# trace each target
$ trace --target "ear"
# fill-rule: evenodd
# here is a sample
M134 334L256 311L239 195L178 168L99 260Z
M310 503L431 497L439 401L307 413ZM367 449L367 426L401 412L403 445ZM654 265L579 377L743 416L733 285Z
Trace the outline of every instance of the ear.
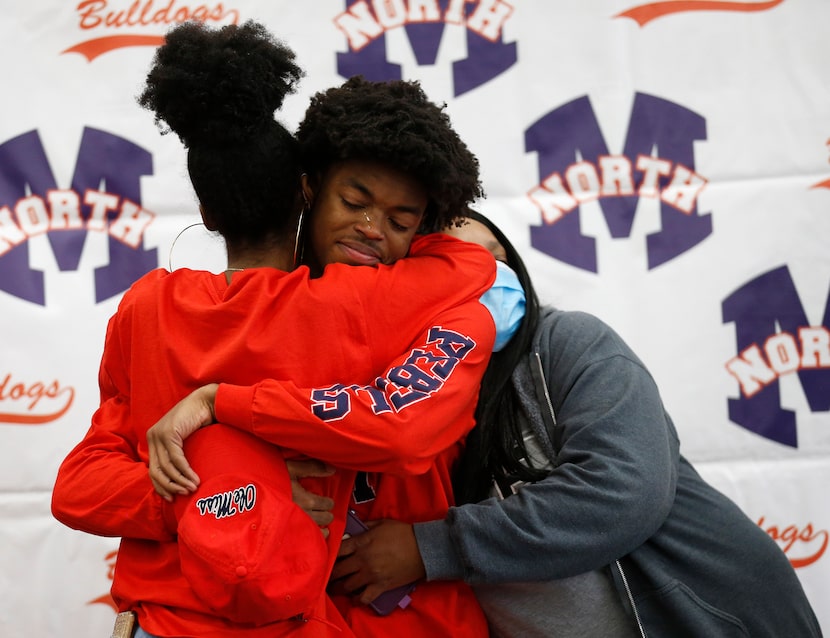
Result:
M313 207L314 199L314 188L311 183L311 179L306 172L301 174L301 189L304 202L305 208L309 209Z
M202 220L207 230L212 231L216 231L216 226L211 215L203 208L200 203L199 209Z

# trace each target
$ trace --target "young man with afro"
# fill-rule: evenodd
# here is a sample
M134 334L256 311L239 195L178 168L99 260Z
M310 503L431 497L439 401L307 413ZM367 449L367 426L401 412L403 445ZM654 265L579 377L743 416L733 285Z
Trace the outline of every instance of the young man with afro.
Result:
M416 234L435 231L464 216L468 205L482 195L476 159L453 130L444 108L430 102L416 81L371 82L354 77L341 86L315 95L298 131L305 205L298 251L314 276L325 278L327 265L338 263L386 268L406 255ZM305 482L311 492L332 496L331 483L341 480L343 469L377 470L358 473L348 503L341 497L334 504L334 521L342 521L348 508L365 520L392 518L414 522L443 516L453 502L449 471L460 453L463 436L447 440L448 433L468 430L473 424L447 423L421 409L412 409L439 390L445 401L475 401L478 389L447 382L454 371L436 365L430 374L410 377L409 361L401 360L390 368L387 361L372 361L372 368L387 370L370 385L316 389L331 408L345 392L353 403L332 421L295 427L287 424L297 420L296 408L285 401L287 383L271 379L245 388L216 381L190 395L148 432L148 439L164 450L150 466L155 485L171 495L195 488L197 479L182 453L180 442L196 427L217 421L251 432L281 447L295 450L339 468L334 477ZM346 593L331 594L356 636L485 636L486 624L470 588L461 582L418 583L409 605L384 616ZM392 400L397 420L386 435L397 439L397 450L384 449L371 421L389 417L389 405L381 395ZM409 456L396 473L378 471L382 457ZM367 327L380 338L395 332L397 326L382 322ZM400 392L390 393L386 385L391 374L403 384ZM446 441L437 453L434 438Z

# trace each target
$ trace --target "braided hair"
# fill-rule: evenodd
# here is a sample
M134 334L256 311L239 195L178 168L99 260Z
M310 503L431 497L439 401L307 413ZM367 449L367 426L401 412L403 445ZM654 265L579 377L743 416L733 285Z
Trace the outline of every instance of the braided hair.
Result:
M528 466L524 461L529 455L523 438L519 398L511 380L512 373L519 363L531 350L540 310L539 301L526 267L518 252L501 230L482 214L471 210L465 216L483 224L490 230L505 250L508 265L515 273L525 293L526 313L516 333L503 349L493 353L482 380L475 415L476 425L466 440L466 445L453 478L455 498L458 503L477 502L488 496L494 477L512 475L524 481L536 481L545 476L545 472Z

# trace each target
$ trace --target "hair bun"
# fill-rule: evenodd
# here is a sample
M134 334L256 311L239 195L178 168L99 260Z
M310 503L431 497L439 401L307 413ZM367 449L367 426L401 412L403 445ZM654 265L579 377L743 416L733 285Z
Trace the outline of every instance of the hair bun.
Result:
M165 43L156 52L153 66L147 77L145 89L138 99L140 105L155 112L156 123L164 122L188 146L207 144L217 146L230 145L250 139L274 122L274 112L282 106L285 96L294 91L303 71L295 64L293 51L276 39L260 24L250 21L240 25L230 25L212 30L200 22L189 22L178 25L168 32Z

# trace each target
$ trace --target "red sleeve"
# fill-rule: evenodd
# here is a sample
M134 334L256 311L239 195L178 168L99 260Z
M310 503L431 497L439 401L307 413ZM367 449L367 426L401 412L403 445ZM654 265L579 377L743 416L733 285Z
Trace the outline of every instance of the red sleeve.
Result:
M489 360L494 339L494 327L489 312L476 300L440 313L406 351L389 364L385 372L370 383L348 385L339 383L313 388L300 388L290 382L266 380L253 387L243 387L220 384L215 403L217 420L254 433L261 438L343 468L401 474L417 474L428 470L435 456L462 438L473 427L473 415L481 378Z
M60 466L52 494L52 512L55 518L71 528L102 536L141 538L166 541L171 538L162 518L162 498L153 491L146 461L139 456L136 430L133 426L130 406L129 385L125 372L128 368L129 353L122 344L129 344L130 329L129 293L126 294L117 313L109 322L103 355L99 372L100 405L93 416L91 426L83 439L69 454Z
M496 274L495 260L491 253L479 245L437 233L417 237L413 242L408 256L389 266L369 267L358 267L335 263L326 267L323 277L309 281L309 285L319 298L333 298L347 294L359 300L360 308L339 308L340 312L351 313L353 324L357 313L362 324L362 331L372 353L373 370L379 371L388 365L392 357L403 352L442 310L456 307L460 304L478 300L493 284ZM400 345L390 351L388 343L377 343L378 331L383 331L384 338ZM349 372L347 368L339 380L349 380Z
M312 388L300 387L290 381L266 380L251 388L221 384L214 403L217 420L248 431L274 443L348 469L408 474L426 472L434 456L462 438L471 429L480 381L490 357L496 332L490 313L477 301L495 280L495 259L480 246L435 233L413 241L410 256L391 267L369 268L338 264L327 267L323 276L310 285L333 286L331 295L348 289L362 306L350 310L362 314L364 338L378 376L373 379L350 380L349 360L339 361L339 374L332 379L346 381Z

